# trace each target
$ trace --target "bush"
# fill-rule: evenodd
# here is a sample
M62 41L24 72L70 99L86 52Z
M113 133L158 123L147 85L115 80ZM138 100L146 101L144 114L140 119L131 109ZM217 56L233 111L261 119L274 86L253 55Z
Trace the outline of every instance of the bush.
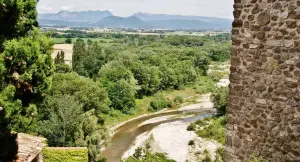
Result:
M211 139L215 140L220 143L223 144L225 143L225 132L226 118L224 117L218 117L220 118L214 117L210 117L206 119L209 119L210 121L206 123L208 124L201 129L197 130L196 129L196 133L199 137L208 138L206 139Z
M245 162L269 162L261 157L255 156L256 155L251 155L250 159Z
M173 101L175 104L180 104L184 102L184 98L181 96L176 96Z
M221 87L219 88L213 93L211 97L215 107L216 107L217 111L219 115L225 115L226 113L228 102L229 92L228 87Z
M72 72L72 70L69 65L65 64L57 64L55 65L56 67L55 72L58 73L68 73Z
M72 44L72 39L71 38L67 38L65 41L66 44Z
M204 156L205 156L203 160L201 161L204 162L212 162L212 160L209 152L206 148L204 151Z
M79 148L69 149L57 148L53 148L47 147L49 148L46 148L42 151L43 155L43 161L46 162L87 162L88 160L88 149L86 148Z
M188 131L195 131L196 129L196 124L195 123L191 123L187 128Z
M194 140L190 140L188 144L188 145L193 146L191 145L195 145L195 141Z
M172 103L171 101L165 98L162 94L158 94L157 96L156 94L154 98L150 103L149 111L158 111L164 108L171 107Z

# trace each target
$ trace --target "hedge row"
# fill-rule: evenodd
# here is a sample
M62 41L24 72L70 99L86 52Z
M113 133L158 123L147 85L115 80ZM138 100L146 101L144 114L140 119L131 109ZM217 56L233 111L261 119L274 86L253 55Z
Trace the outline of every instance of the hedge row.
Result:
M48 147L44 149L42 153L43 153L43 161L46 162L88 162L88 149L83 147L84 148L54 148Z

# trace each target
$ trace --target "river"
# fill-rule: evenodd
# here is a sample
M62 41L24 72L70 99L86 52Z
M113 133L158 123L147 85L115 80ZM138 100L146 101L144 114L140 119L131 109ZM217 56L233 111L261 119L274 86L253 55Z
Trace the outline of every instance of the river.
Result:
M154 114L141 117L130 121L120 126L116 129L111 141L111 145L110 145L102 151L101 156L107 158L107 162L115 162L119 161L122 157L122 156L130 147L134 142L138 136L142 134L150 131L155 127L161 124L175 122L175 121L192 122L201 119L204 117L212 115L214 111L214 109L210 108L204 108L198 109L200 108L196 109L174 111L171 111L159 113ZM196 113L198 114L192 117L176 118L167 119L162 121L141 125L141 124L146 121L154 118L166 116L183 114L192 113L190 112Z

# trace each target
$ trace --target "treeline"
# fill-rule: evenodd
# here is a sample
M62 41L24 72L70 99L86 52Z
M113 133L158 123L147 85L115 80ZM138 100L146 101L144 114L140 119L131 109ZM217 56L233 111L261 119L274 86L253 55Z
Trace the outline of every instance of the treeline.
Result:
M195 82L198 76L206 75L210 59L206 53L200 50L187 50L166 45L161 47L150 46L139 46L117 45L106 48L102 48L97 42L93 42L90 46L80 39L74 44L73 63L73 70L80 75L91 78L101 83L106 88L109 97L112 102L111 107L121 111L124 113L132 113L136 109L135 104L135 98L141 98L144 96L150 96L161 90L174 89L179 89L188 84Z
M171 89L180 89L185 86L193 83L207 72L211 60L220 61L228 59L230 55L230 42L209 37L190 37L172 36L168 37L162 36L148 36L113 34L98 35L68 31L65 37L85 37L94 38L98 37L117 40L114 46L103 47L97 42L91 40L86 43L80 39L75 42L73 52L72 68L64 63L64 52L60 52L54 61L51 57L53 43L50 38L38 30L36 19L36 0L25 0L16 4L6 1L1 7L7 8L0 11L0 21L7 25L1 25L0 36L0 139L1 146L0 151L0 159L6 161L12 161L16 152L15 139L15 132L21 132L44 136L48 141L48 145L60 147L77 146L88 147L89 153L89 161L96 161L102 159L99 156L101 148L108 143L108 131L106 121L119 115L133 114L137 111L136 99L153 95L160 91ZM155 95L155 100L149 106L149 110L156 111L167 106L170 102L163 99L159 95ZM181 40L179 44L174 44L177 38ZM200 47L199 43L203 43Z

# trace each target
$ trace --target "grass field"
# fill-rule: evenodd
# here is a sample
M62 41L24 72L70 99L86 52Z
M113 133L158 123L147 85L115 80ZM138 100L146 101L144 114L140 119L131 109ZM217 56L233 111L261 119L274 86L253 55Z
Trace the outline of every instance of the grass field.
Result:
M111 42L114 40L110 39L96 38L80 38L83 39L86 43L88 39L92 40L93 41L99 41L97 42L101 41L100 44L104 46L109 46L114 44L116 44ZM65 40L68 38L54 38L52 39L54 43L55 44L65 44ZM72 41L73 43L77 41L76 40L79 38L72 38Z

